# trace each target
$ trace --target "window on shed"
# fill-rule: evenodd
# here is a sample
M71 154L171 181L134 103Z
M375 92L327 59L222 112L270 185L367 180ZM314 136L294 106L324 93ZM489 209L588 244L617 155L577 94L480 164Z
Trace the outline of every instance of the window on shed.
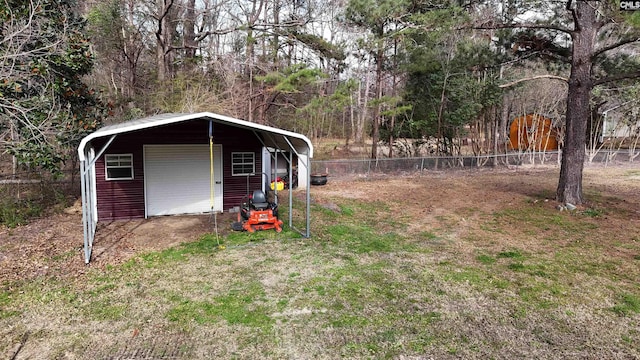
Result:
M231 154L232 172L232 176L237 176L253 174L255 173L255 153L251 152L234 152Z
M133 179L133 158L132 154L106 154L105 157L105 176L106 180L129 180Z

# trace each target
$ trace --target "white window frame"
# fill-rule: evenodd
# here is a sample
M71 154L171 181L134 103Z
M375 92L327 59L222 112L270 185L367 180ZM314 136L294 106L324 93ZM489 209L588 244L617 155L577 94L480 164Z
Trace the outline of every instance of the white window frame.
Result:
M133 153L126 153L124 154L104 154L105 174L105 180L110 181L129 180L133 180L134 178ZM117 169L119 168L129 168L131 171L131 177L109 177L109 169ZM112 161L117 161L118 165L109 165L109 157L117 157L117 159ZM128 156L129 165L122 165L121 162L126 162Z
M232 176L244 176L251 175L255 174L256 156L255 152L231 152L231 168ZM251 164L251 171L249 172L244 171L240 173L236 172L236 166L242 166L243 168ZM236 155L242 155L241 163L236 162ZM249 155L251 156L251 162L247 161L249 160L244 157Z

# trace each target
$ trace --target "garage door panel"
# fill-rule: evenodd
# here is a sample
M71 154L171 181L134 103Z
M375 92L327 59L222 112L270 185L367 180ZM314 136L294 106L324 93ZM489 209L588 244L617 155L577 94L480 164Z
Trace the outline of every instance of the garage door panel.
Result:
M145 146L145 195L146 207L148 216L207 212L211 210L210 197L210 168L209 145L165 145L161 146ZM215 193L216 200L214 210L222 211L222 187L221 183ZM216 145L214 153L216 168L221 168L221 148ZM215 171L216 181L221 181L222 171Z

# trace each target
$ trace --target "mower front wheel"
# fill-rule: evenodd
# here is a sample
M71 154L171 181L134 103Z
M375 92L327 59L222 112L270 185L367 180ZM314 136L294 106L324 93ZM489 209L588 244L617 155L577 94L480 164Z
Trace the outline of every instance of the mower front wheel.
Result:
M232 230L237 231L242 231L244 230L243 223L238 221L237 222L233 222L231 225Z

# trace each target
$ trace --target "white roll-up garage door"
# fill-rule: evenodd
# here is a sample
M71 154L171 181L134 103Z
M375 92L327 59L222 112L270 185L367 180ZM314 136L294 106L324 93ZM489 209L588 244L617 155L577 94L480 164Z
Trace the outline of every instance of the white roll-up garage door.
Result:
M211 200L210 156L209 145L146 145L144 149L145 193L146 216L185 214L209 212L211 208ZM215 199L214 206L214 211L222 211L223 206L222 181L222 150L220 145L214 145L214 176L215 180L214 195Z

